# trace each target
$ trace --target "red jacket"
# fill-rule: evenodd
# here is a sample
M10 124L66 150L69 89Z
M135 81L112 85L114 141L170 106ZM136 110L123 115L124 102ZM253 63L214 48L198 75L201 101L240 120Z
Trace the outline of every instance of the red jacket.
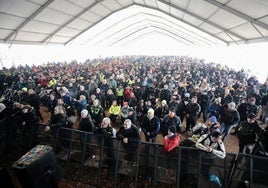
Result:
M180 135L176 133L176 134L170 137L169 136L165 136L164 141L163 139L164 144L164 148L166 152L170 152L171 151L179 145L181 138L181 136Z

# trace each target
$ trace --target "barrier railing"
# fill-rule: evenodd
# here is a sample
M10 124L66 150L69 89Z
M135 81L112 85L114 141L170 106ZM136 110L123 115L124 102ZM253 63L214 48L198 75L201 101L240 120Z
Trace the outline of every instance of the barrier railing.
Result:
M87 180L88 183L99 187L107 181L101 178L103 171L107 171L107 178L113 182L114 187L121 187L122 176L129 177L128 183L130 187L138 187L148 185L155 187L162 185L169 185L173 187L185 187L189 186L196 187L238 187L242 184L246 183L250 187L258 187L258 185L267 185L267 174L268 158L254 155L228 153L224 160L217 158L213 164L202 160L201 151L196 148L178 146L171 154L164 151L163 145L154 143L132 141L137 142L138 146L136 150L128 152L122 145L121 141L114 138L108 138L103 136L72 129L65 128L61 128L54 141L46 144L54 145L55 151L60 148L66 156L58 159L63 159L62 166L65 168L64 173L66 179L74 178L73 172L79 168L79 180ZM210 173L216 175L219 181L215 183L202 174L202 166L210 166ZM143 184L144 180L149 184ZM128 158L132 155L131 159Z

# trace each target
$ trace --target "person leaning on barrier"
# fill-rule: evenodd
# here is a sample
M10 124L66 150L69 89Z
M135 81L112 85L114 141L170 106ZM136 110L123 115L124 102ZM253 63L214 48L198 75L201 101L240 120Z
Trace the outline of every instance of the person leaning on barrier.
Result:
M127 119L124 122L123 126L120 127L116 134L116 137L120 140L122 141L122 145L126 152L125 159L131 161L133 161L134 154L138 148L140 140L140 135L137 127L133 124L132 124L131 120Z
M159 118L154 115L154 111L151 107L151 109L149 109L146 116L145 115L141 123L141 128L145 136L146 143L150 141L150 138L154 144L156 141L156 137L160 129L160 122Z
M202 135L196 143L195 146L203 152L201 152L202 160L201 173L207 177L208 179L210 175L209 170L210 172L210 167L214 164L215 158L218 157L222 159L225 158L226 154L225 148L224 144L222 140L222 134L220 131L216 130L211 133Z
M168 135L165 136L163 142L164 147L165 151L169 153L173 150L179 145L181 138L181 137L176 131L176 127L172 126L168 128Z
M92 120L90 114L89 115L88 110L85 109L81 111L81 118L79 123L78 130L83 131L89 133L93 133L95 129L95 125ZM89 134L85 135L85 133L80 133L80 139L82 151L83 151L83 147L85 143L86 144L90 143L91 139L90 140L91 135ZM90 150L87 144L86 147L86 152L85 150L86 156L85 155L86 159Z
M45 132L51 131L54 137L57 138L59 135L59 131L61 127L65 127L67 122L67 116L65 114L64 110L62 106L57 106L54 108L54 112L50 119L45 127ZM58 144L55 149L57 154L58 151L59 152L60 147L59 142L56 143Z
M28 144L29 148L30 148L34 147L37 143L37 133L38 127L39 127L37 123L38 123L39 119L36 114L35 110L32 106L28 105L25 105L22 107L21 122L23 133L23 141L29 140Z
M244 153L251 153L255 145L257 140L260 136L263 131L263 129L261 128L256 120L256 115L253 113L252 113L247 116L247 120L242 122L241 123L237 132L237 134L239 141L239 152Z
M113 138L116 138L116 131L111 125L111 119L107 117L104 117L101 124L100 125L93 133L100 136L98 140L99 140L100 144L103 138L104 140L104 151L106 155L107 159L107 163L109 170L113 170L115 162L114 150L113 145Z

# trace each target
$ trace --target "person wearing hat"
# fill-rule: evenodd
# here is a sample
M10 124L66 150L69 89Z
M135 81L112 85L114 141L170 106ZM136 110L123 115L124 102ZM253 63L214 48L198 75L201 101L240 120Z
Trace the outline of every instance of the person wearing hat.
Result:
M181 122L180 117L176 115L176 109L172 107L169 109L169 113L166 115L164 117L161 123L161 132L164 138L167 134L168 136L168 129L171 125L172 126L176 127L176 131L179 133L181 130L182 125Z
M154 115L154 111L151 107L148 111L146 117L145 115L141 122L141 128L144 134L146 142L152 141L152 143L155 143L156 141L156 137L160 129L160 122L159 118Z
M242 153L251 153L254 146L256 142L257 138L259 138L263 130L260 126L256 120L256 115L253 113L249 113L247 117L247 120L240 123L238 131L237 134L237 136L239 140L239 152Z
M121 140L122 147L123 147L126 153L126 154L124 157L125 160L132 161L134 160L134 157L139 145L140 139L140 135L137 127L133 124L132 123L130 119L126 119L123 124L116 133L116 138L120 140Z

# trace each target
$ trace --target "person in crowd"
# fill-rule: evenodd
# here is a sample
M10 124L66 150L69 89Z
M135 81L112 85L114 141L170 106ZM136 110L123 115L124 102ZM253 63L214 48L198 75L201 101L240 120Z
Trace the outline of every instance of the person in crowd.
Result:
M223 105L228 104L232 102L233 102L233 97L231 93L229 88L225 88L224 91L224 93L221 97L221 104Z
M22 128L23 137L23 141L26 142L28 149L30 149L36 145L37 145L37 131L39 127L38 124L39 120L36 114L35 110L32 106L28 105L24 105L22 108L21 122Z
M80 119L80 117L82 110L87 109L87 104L88 106L86 96L82 95L80 95L79 98L79 100L73 99L73 103L75 108L76 108L78 116L78 119Z
M60 97L63 98L64 103L70 105L72 105L72 99L67 88L65 87L64 86L60 92Z
M120 113L121 122L123 123L125 120L126 118L127 120L128 115L128 111L130 107L129 108L128 102L124 102L122 107Z
M86 89L85 91L85 86L83 85L79 85L79 89L77 93L76 99L79 100L81 95L84 95L87 101L89 101L89 93Z
M72 105L64 104L64 102L62 98L59 98L57 101L57 106L62 106L64 110L67 117L68 126L66 127L72 128L72 127L75 123L77 120L76 116L75 111Z
M112 89L108 89L107 91L106 100L106 105L109 109L111 107L113 103L116 99L116 98L115 94L114 94Z
M177 133L176 128L177 127L171 126L168 129L168 134L164 137L163 142L164 148L166 152L170 154L172 151L173 150L178 146L179 146L181 138L181 136Z
M235 127L236 127L240 120L240 116L237 110L236 111L236 106L234 102L231 102L226 105L223 106L221 114L221 127L220 129L223 134L223 141L225 141L229 135L232 128Z
M54 108L54 112L53 114L48 122L45 127L45 132L47 132L51 131L53 135L56 139L58 139L60 134L59 135L60 129L61 127L65 127L67 122L67 117L62 106L57 106ZM63 148L58 140L55 150L56 154L57 153Z
M19 102L29 104L29 100L30 100L28 93L28 89L25 87L23 87L19 92Z
M162 100L161 102L161 106L160 104L156 109L155 112L156 118L157 116L160 120L161 121L162 121L164 116L167 114L168 114L169 110L169 108L167 104L166 100Z
M168 88L168 84L164 84L164 86L160 91L159 98L160 96L161 101L164 100L168 101L167 102L168 105L171 99L171 92Z
M190 93L185 93L183 98L179 104L179 105L177 112L179 117L180 117L182 123L185 117L185 109L188 104L189 103L191 102L190 95Z
M145 105L144 100L140 100L138 105L136 109L137 117L137 121L140 125L140 123L142 120L144 116L147 112L148 111Z
M253 113L251 113L247 115L247 120L240 123L239 128L237 132L237 136L239 140L239 152L242 153L252 153L252 151L255 145L257 140L260 136L263 131L263 129L261 128L256 120L256 115Z
M105 100L106 102L106 97L104 93L102 93L100 88L97 88L95 94L96 97L99 101L100 105L104 108L106 107Z
M98 126L101 122L104 116L104 110L100 103L98 99L96 99L93 101L93 105L90 106L89 109L90 114L95 125Z
M174 108L170 108L168 114L164 116L163 121L161 123L161 129L160 129L163 136L164 138L168 133L168 127L173 126L177 127L176 128L176 130L179 134L181 132L181 128L182 126L181 122L180 117L179 118L176 114L176 109Z
M187 132L192 132L192 127L196 125L199 113L200 113L201 109L200 105L197 102L197 97L195 96L193 96L190 103L189 102L185 108L186 124L186 128L183 132L183 133L189 131Z
M107 117L104 117L99 127L97 127L94 133L94 134L99 135L101 136L100 142L104 139L104 151L106 155L106 157L108 168L111 171L109 172L113 172L115 163L115 159L113 143L113 138L116 138L116 131L111 125L111 119Z
M135 92L131 92L129 97L127 101L130 107L135 108L137 105L138 100L137 99L134 93Z
M50 93L49 96L48 103L47 101L48 112L52 113L50 114L53 115L54 111L55 106L56 108L57 103L57 99L55 95L55 93Z
M117 100L114 100L112 103L112 104L109 109L109 116L113 124L116 125L116 120L117 120L119 115L121 111L121 106L118 105Z
M122 84L120 83L118 88L116 88L116 93L117 101L120 106L122 106L124 101L124 89Z
M149 109L146 116L144 116L143 120L141 122L141 128L143 132L145 137L145 141L148 142L151 140L153 144L154 143L156 142L156 137L160 130L160 122L159 118L154 115L154 111L151 107L151 109Z
M40 112L40 99L39 95L37 95L33 89L29 89L28 91L29 99L29 104L33 107L34 107L36 113L38 118L42 121L44 120Z
M199 118L201 115L202 112L202 116L203 122L205 122L207 118L207 115L210 102L210 96L209 98L207 90L202 90L200 93L199 97L198 95L198 104L200 105L201 109L200 113L199 114Z
M81 112L81 118L79 122L78 129L79 130L92 133L94 132L95 128L94 122L93 122L89 113L88 110L84 109Z
M234 96L233 97L234 101L236 104L237 105L240 103L241 99L246 98L247 98L247 94L243 85L242 84L240 85L239 86L234 92Z
M123 127L122 125L116 133L116 137L120 140L124 149L125 149L126 155L124 156L125 160L132 161L134 161L134 155L137 150L139 146L140 139L140 135L138 130L136 126L130 122L132 121L128 119L127 118L124 122Z
M205 121L205 123L197 123L197 125L193 127L193 133L192 137L200 138L203 134L209 134L215 130L221 131L220 130L220 123L218 122L216 117L215 116L211 116L210 118Z
M209 106L208 110L208 114L207 116L209 117L214 116L218 119L220 118L221 110L222 109L221 102L221 98L219 97L215 99L214 100Z
M81 116L78 127L78 130L88 133L93 133L95 130L95 126L92 120L90 115L86 109L82 109L80 117ZM91 142L92 139L90 134L80 133L80 140L81 146L81 150L82 152L84 147L85 149L85 154L84 159L87 159L90 154L90 148L87 144Z
M222 134L220 131L216 130L211 133L202 135L195 144L196 148L200 149L202 152L200 153L202 157L201 158L202 163L201 168L201 173L207 178L211 177L210 176L210 169L213 164L214 164L216 157L218 157L222 159L225 158L226 155L225 146L222 140Z
M134 111L133 107L129 107L128 112L127 120L128 119L130 119L132 123L132 124L137 125L137 114L135 110Z
M246 100L246 98L242 98L240 101L240 102L237 107L237 110L240 116L240 122L245 121L247 120L248 110L247 112L248 108L247 98Z

